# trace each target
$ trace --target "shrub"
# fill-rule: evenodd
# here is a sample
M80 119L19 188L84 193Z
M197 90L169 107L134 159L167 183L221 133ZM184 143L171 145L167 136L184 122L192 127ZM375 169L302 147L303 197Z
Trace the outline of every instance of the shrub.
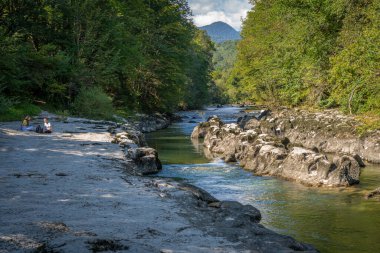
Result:
M12 104L5 112L1 112L0 115L0 121L13 121L20 120L20 121L27 115L33 116L38 115L41 111L41 110L38 106L25 102L19 103L15 105L12 101L8 101L7 104L12 103ZM0 100L2 99L0 95ZM0 103L4 103L2 102L0 101ZM3 104L0 105L3 106Z
M82 88L75 100L73 104L73 113L77 115L82 117L86 117L96 119L111 119L113 114L113 108L111 99L108 95L103 92L101 88L96 87L94 88Z
M10 99L0 94L0 115L7 113L13 105L13 101Z

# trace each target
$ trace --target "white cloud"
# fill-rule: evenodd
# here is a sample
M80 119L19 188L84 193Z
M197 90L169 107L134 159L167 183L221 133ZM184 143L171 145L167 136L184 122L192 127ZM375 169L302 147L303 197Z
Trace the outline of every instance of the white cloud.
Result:
M247 0L218 0L214 1L210 0L189 0L189 4L194 16L194 23L198 26L203 26L218 21L222 21L229 24L236 29L239 30L241 29L241 19L246 17L247 13L251 8L251 6Z

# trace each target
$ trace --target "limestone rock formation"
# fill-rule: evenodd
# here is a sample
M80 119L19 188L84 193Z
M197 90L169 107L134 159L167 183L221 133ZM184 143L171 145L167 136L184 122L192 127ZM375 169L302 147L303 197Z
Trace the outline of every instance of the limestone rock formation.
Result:
M363 164L359 157L354 157L346 155L339 156L333 161L329 161L326 155L318 152L318 149L309 149L290 142L288 138L279 136L270 131L262 131L261 121L259 121L255 118L251 118L242 125L234 124L224 124L218 117L211 117L208 122L199 124L194 130L192 137L195 138L205 134L204 141L205 154L211 157L219 157L223 159L227 162L233 162L238 160L243 167L248 170L252 170L257 175L264 175L275 176L290 180L293 180L309 186L329 186L336 187L353 185L359 183L360 168ZM247 125L251 125L247 131Z

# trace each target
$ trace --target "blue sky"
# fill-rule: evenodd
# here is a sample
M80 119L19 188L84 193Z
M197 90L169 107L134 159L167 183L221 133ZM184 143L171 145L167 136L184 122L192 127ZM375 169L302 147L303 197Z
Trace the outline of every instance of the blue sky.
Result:
M237 30L240 30L241 26L241 18L245 18L247 11L251 9L251 6L248 2L248 0L188 0L190 7L192 10L194 17L193 16L194 21L197 26L203 26L218 21L222 21L229 24Z

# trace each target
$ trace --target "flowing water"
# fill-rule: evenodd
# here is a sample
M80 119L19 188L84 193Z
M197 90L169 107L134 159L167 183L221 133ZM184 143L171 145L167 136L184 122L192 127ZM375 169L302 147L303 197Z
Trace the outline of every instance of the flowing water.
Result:
M159 176L164 177L181 178L208 191L220 200L236 200L245 204L250 204L256 207L261 211L263 218L261 223L267 227L279 233L289 235L301 241L312 244L322 252L343 252L348 253L371 252L380 252L380 201L375 199L367 200L363 197L365 193L380 186L380 165L369 165L362 170L360 185L348 188L331 189L306 187L297 183L285 181L271 177L259 177L248 171L244 170L236 164L227 164L220 160L210 161L204 157L201 143L192 142L190 135L197 122L203 121L211 115L218 115L226 122L236 122L240 108L230 107L221 109L213 108L197 112L183 112L184 122L176 123L165 129L147 135L148 144L157 149L164 166Z

